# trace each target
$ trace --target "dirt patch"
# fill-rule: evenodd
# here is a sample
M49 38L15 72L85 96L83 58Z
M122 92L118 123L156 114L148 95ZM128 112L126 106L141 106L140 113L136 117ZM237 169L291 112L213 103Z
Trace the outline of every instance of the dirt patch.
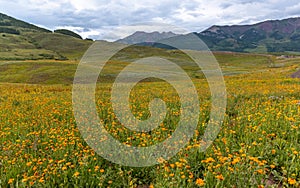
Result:
M291 75L292 78L300 78L300 70L298 70L298 71L292 74Z
M49 81L50 75L46 73L38 73L40 74L36 74L32 75L32 76L29 81L29 83L35 84L39 83L43 83L47 81L48 79Z
M281 182L276 181L274 176L271 174L268 178L262 181L262 182L265 186L265 188L272 188L270 187L282 188L283 186Z

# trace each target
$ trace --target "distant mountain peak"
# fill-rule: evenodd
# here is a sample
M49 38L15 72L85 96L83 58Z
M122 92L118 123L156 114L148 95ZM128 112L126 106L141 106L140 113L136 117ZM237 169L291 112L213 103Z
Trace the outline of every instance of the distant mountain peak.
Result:
M216 32L218 31L220 26L214 25L210 27L205 31Z
M128 44L146 43L156 42L160 40L172 37L178 36L178 35L170 31L166 32L166 31L161 32L155 31L153 32L137 31L132 34L122 39L117 40L116 42Z

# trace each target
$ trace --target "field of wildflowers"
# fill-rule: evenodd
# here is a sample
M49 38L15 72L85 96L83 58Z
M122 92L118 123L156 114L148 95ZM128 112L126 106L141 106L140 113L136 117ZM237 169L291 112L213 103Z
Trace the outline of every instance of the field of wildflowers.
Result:
M196 84L201 106L201 112L198 127L188 145L169 161L160 158L160 164L152 167L138 168L124 167L110 162L97 155L85 142L81 136L76 124L72 109L72 85L37 85L4 83L0 84L0 187L144 187L276 187L300 187L300 93L300 80L289 78L290 74L297 69L297 64L279 68L271 68L251 73L225 77L228 99L225 120L221 130L217 138L205 152L199 152L200 140L210 113L210 93L205 79L197 79L193 80ZM160 142L170 136L176 127L180 115L178 96L169 84L162 82L144 82L137 85L132 92L131 105L132 112L138 119L147 119L149 115L147 102L154 97L159 97L166 101L168 109L167 117L159 127L149 133L141 133L129 131L117 121L109 102L110 83L99 85L95 96L103 96L96 99L100 119L105 122L106 128L115 138L126 144L144 147Z

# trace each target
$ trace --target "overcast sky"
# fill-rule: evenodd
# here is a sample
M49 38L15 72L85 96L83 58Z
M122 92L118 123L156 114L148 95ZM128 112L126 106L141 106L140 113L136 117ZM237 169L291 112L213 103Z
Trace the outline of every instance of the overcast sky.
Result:
M105 39L112 40L124 37L131 33L136 29L142 30L142 28L123 29L122 25L129 25L138 23L151 22L165 23L181 27L189 31L194 31L199 32L213 25L251 24L261 21L272 19L279 19L300 16L300 0L229 0L225 1L219 0L155 0L0 0L0 12L4 13L22 20L53 30L59 28L66 28L75 31L80 34L85 38L88 37L96 39ZM157 30L169 30L164 27L164 29L157 28ZM110 32L117 28L117 32Z

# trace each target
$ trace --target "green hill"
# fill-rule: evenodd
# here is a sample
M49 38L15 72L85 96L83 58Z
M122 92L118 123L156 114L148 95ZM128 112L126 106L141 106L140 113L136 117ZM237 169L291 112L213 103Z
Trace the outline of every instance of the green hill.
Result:
M55 32L42 28L36 26L0 13L0 60L27 60L50 59L62 60L71 59L79 59L87 49L93 42L89 40L82 40L80 36L73 32L65 30L61 31Z
M20 20L14 18L1 13L0 14L0 27L3 28L7 28L16 29L22 32L23 31L35 31L46 32L51 33L51 31L34 25Z

